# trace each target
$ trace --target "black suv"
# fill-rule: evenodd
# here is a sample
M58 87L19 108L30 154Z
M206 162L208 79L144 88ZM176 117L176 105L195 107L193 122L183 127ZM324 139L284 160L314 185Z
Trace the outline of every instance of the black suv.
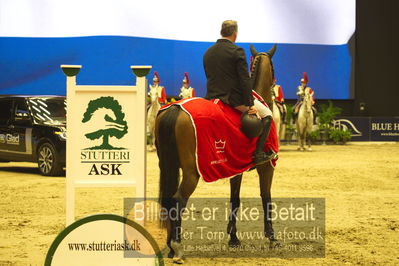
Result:
M48 176L60 175L65 165L66 135L66 99L62 96L28 96L0 95L0 161L6 162L13 161L22 161L37 162L41 174Z

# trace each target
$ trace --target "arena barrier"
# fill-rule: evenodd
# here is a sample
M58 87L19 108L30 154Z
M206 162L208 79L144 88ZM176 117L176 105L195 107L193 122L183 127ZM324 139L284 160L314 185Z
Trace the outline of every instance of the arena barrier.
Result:
M146 92L147 82L146 77L152 66L130 66L137 79L135 86L76 85L76 76L81 69L81 65L61 65L62 70L67 77L66 81L67 87L67 114L66 177L66 224L69 225L75 221L75 189L79 187L135 187L135 198L145 198L146 170Z

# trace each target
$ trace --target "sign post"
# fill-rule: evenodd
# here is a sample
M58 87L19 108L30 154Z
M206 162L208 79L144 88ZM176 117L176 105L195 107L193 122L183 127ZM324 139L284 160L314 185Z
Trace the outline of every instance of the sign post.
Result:
M82 67L78 65L61 65L62 70L67 77L67 134L66 181L66 224L70 225L75 219L75 188L80 187L135 187L135 197L145 199L146 159L146 121L145 117L146 93L146 77L152 66L130 66L136 77L136 86L76 85L76 76Z

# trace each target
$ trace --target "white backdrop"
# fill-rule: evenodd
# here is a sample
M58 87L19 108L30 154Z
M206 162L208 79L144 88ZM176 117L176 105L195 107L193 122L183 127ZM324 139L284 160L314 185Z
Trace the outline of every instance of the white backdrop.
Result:
M340 44L346 44L355 29L355 0L200 0L196 1L178 0L63 0L0 0L0 36L47 37L59 37L105 35L129 36L179 40L202 41L213 41L219 37L219 30L222 21L228 19L237 20L239 25L239 35L238 42L325 44L335 45Z

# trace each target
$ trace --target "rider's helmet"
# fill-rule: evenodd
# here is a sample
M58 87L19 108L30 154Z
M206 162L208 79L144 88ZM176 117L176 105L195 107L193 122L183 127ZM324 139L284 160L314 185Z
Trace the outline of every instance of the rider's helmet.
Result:
M155 70L154 73L153 81L156 82L160 83L160 80L159 75Z
M184 84L185 82L188 86L190 84L189 77L188 78L188 73L186 72L184 72L184 79L182 80Z
M257 137L262 133L263 127L262 121L260 119L259 120L255 114L248 114L248 111L242 113L241 118L241 130L248 138L252 138Z
M301 83L307 84L309 81L308 77L306 72L303 73L303 78L301 79Z

